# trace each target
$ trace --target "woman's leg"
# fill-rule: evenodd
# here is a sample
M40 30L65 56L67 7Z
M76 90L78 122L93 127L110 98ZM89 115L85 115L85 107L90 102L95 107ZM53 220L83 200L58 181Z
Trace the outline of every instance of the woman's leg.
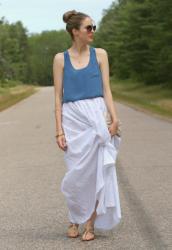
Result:
M86 223L84 232L82 236L82 240L89 240L94 239L94 223L96 216L97 215L96 210L98 203L98 201L96 201L96 204L95 209L88 221Z
M90 218L89 219L88 221L87 219L86 227L89 226L87 227L92 226L94 225L94 223L95 219L97 215L96 210L98 203L98 199L96 202L95 209Z

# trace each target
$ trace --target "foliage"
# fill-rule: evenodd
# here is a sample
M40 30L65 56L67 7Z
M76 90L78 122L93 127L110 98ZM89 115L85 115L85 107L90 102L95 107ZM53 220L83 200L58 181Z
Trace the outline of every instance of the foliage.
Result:
M148 84L153 84L169 82L172 84L172 26L172 2L169 0L126 0L122 0L117 3L113 2L111 6L105 11L99 26L99 29L96 35L96 46L105 48L108 52L110 64L110 73L115 75L121 79L133 78Z
M104 9L102 17L95 35L95 39L92 45L96 47L100 47L106 49L108 53L110 68L110 75L120 79L130 79L150 85L152 84L167 83L172 85L172 17L172 0L119 0L112 2L108 9ZM3 17L0 21L0 81L5 83L9 80L18 80L27 83L43 85L53 85L53 80L52 67L53 59L56 53L62 52L71 46L71 39L68 33L64 29L60 30L44 31L39 34L31 34L30 37L20 21L10 24Z

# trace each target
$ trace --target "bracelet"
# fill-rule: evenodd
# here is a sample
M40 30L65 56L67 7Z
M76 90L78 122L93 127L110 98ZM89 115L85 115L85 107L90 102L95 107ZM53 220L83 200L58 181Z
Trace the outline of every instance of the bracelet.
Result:
M62 134L58 134L54 137L58 137L65 134L63 132Z

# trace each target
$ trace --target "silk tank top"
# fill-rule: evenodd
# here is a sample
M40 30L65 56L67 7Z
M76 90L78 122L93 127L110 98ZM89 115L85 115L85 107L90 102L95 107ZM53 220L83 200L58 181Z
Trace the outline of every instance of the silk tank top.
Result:
M64 51L64 64L63 83L63 94L62 103L73 101L74 101L102 96L103 98L103 84L101 71L96 57L96 53L95 48L90 46L89 49L90 53L89 62L86 67L79 69L75 69L72 64L70 58L68 51L68 50Z

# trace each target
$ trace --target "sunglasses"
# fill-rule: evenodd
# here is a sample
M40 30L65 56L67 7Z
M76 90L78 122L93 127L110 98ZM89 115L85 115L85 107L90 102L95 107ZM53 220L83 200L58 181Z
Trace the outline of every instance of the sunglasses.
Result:
M86 25L88 26L83 27L87 29L87 32L91 32L93 31L91 30L96 31L96 25Z

